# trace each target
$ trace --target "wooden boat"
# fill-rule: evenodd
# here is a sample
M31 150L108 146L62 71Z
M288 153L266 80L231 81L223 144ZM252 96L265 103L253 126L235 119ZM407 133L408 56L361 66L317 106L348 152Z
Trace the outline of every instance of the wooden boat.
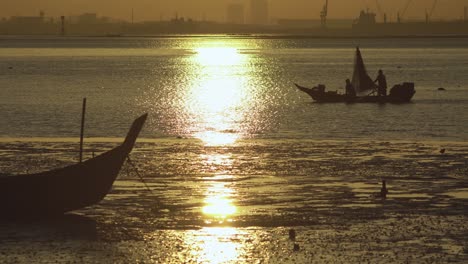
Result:
M8 176L0 178L0 210L2 219L9 218L40 216L47 216L60 214L95 204L101 201L110 190L120 170L128 155L131 151L148 115L146 113L134 121L123 143L119 146L100 155L80 163L61 168L39 173L12 176Z
M406 103L410 102L415 92L413 83L404 82L406 83L396 85L391 89L389 95L385 96L370 95L362 96L349 96L345 94L341 94L334 91L325 91L321 89L321 87L308 88L295 84L298 89L308 94L315 101L323 103L336 103L340 102L351 103Z
M377 87L367 73L365 67L359 48L357 48L356 52L352 84L356 96L353 96L345 94L341 94L335 91L325 91L325 85L321 84L313 88L309 88L295 84L298 89L308 94L314 100L318 102L330 103L333 102L358 103L405 103L410 102L415 93L414 83L409 82L405 82L401 84L394 85L391 89L389 94L384 96L382 95L376 95Z

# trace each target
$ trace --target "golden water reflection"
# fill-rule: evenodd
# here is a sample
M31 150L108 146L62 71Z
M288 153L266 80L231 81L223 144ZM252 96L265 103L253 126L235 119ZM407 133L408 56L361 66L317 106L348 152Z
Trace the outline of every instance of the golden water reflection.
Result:
M216 182L211 185L205 192L206 196L202 210L202 212L205 216L205 223L209 224L213 223L222 224L233 221L231 217L237 212L237 207L235 206L231 197L233 196L234 190L228 187L227 183L221 182Z
M240 260L242 255L245 255L246 250L246 244L239 241L238 237L248 235L244 232L235 228L225 227L206 227L198 230L186 233L185 242L189 244L191 250L190 254L190 258L195 260L198 263L209 263L213 264L222 263L235 263Z
M195 48L195 53L192 59L197 77L190 86L185 108L189 110L190 114L195 120L189 130L193 131L192 136L202 140L205 146L221 146L235 144L246 132L243 126L245 116L252 111L252 102L255 98L254 92L249 87L249 55L243 54L236 48L223 46L222 42L214 46ZM200 154L206 172L214 173L203 178L205 182L203 189L204 198L201 213L206 225L211 226L187 233L184 242L190 246L190 258L195 260L199 263L222 263L231 262L235 263L246 250L246 245L237 239L244 232L229 226L238 212L235 199L237 195L234 180L234 176L229 174L232 169L233 159L230 154L211 153L208 149L206 153Z
M223 46L228 44L216 43L217 46L201 47L195 48L193 57L191 59L193 66L194 75L196 76L189 87L188 97L185 101L185 107L195 119L189 131L194 131L193 136L200 139L208 146L232 145L243 135L242 120L249 110L249 104L253 99L252 93L248 87L249 79L248 69L249 55L240 53L237 48Z
M221 42L218 42L218 46L214 47L203 47L195 48L196 54L196 58L199 63L203 65L236 65L242 63L243 57L239 53L237 48L224 46L225 44Z
M240 135L236 133L232 133L213 131L205 131L203 132L198 132L194 134L195 137L200 139L204 142L206 146L213 146L230 145L234 144L240 137Z

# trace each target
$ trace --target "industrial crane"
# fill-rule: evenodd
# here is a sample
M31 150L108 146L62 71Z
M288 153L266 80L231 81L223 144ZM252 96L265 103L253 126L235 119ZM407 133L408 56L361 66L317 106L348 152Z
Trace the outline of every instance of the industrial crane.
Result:
M429 13L426 12L426 22L430 22L429 21L432 16L434 11L437 4L437 0L434 0L434 1Z
M408 8L412 1L413 0L408 0L406 3L406 4L400 14L400 12L397 13L397 22L401 24L402 16L403 18Z
M328 6L328 0L326 0L325 5L323 7L322 11L320 12L321 24L322 28L326 28L327 27L326 23L327 25Z
M384 23L386 23L387 22L386 13L383 12L379 2L378 0L375 0L376 5L378 13L379 13L379 15L383 17Z
M397 14L397 21L400 22L405 15L405 14L409 7L412 2L412 0L408 0L405 5L403 9L399 12ZM433 2L429 13L428 14L426 10L426 23L431 18L435 10L435 8L437 5L437 0L434 0ZM379 3L378 0L376 0L376 5L379 12L380 14L384 13L382 11ZM385 13L384 15L384 21L385 19Z

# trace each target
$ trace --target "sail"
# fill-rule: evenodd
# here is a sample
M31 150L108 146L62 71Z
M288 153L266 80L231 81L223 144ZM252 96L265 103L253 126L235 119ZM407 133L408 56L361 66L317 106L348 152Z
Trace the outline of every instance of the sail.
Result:
M355 59L354 70L352 80L352 84L355 90L357 96L358 95L366 95L370 94L372 90L373 90L377 87L367 73L365 67L359 48L357 48L356 51L356 55Z

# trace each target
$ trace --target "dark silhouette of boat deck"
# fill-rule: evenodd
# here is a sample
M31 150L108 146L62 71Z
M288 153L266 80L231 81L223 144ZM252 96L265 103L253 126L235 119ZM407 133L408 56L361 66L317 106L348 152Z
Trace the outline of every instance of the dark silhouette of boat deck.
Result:
M349 96L345 94L341 94L334 91L320 91L317 87L311 88L305 87L295 84L298 89L308 94L315 101L323 103L390 103L406 103L410 102L415 92L413 83L404 83L401 85L397 85L392 88L389 95L385 96L370 95L366 96Z

